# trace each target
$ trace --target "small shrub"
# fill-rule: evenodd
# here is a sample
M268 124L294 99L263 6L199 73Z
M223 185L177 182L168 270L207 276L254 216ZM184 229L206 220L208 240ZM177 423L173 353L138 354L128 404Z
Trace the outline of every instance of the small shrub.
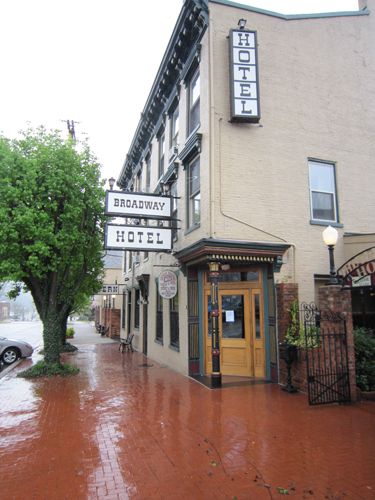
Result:
M65 364L53 363L55 364L46 363L43 361L38 361L37 363L28 369L18 374L17 373L17 377L24 378L32 378L49 377L57 375L62 376L72 375L78 373L79 369L76 367L71 365Z
M299 346L303 346L304 341L303 332L303 326L299 320L299 313L298 304L297 300L294 300L291 309L286 309L291 315L291 321L290 325L287 329L287 334L286 332L285 340L294 345Z
M321 347L321 337L320 328L312 326L308 327L305 334L305 329L303 323L299 319L299 313L298 304L297 300L294 300L291 309L286 309L291 315L291 324L287 329L287 333L285 337L285 341L287 341L293 345L298 346L296 347L306 348L306 332L307 334L307 348L317 348Z
M68 328L66 331L66 336L67 338L72 337L74 336L75 332L73 328Z
M355 353L356 375L356 384L362 391L371 391L375 390L375 338L371 336L370 332L364 328L354 328L354 347Z

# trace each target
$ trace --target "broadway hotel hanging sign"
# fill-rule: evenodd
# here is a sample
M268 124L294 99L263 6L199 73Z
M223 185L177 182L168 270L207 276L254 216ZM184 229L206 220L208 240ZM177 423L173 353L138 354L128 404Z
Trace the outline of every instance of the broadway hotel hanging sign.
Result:
M260 119L260 115L258 73L257 35L256 31L234 30L230 30L230 54L231 76L231 122L246 122L257 123Z
M104 249L153 252L172 250L172 228L149 225L136 225L106 224ZM153 219L170 221L172 217L172 208L171 197L167 196L157 196L140 193L130 193L114 191L107 191L106 196L105 215L135 219Z

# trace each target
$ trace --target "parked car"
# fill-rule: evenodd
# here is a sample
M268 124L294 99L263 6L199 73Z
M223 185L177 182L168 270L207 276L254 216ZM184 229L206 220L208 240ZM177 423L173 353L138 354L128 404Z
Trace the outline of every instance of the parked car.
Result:
M0 358L4 364L9 365L16 361L16 360L20 358L24 358L32 355L33 351L33 347L29 344L25 342L16 340L8 339L4 337L0 337Z

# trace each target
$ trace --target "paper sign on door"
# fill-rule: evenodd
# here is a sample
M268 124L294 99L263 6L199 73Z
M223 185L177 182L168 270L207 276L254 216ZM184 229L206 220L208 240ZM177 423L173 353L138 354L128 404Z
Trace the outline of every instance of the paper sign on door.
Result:
M235 322L235 320L234 311L232 310L226 310L226 322Z

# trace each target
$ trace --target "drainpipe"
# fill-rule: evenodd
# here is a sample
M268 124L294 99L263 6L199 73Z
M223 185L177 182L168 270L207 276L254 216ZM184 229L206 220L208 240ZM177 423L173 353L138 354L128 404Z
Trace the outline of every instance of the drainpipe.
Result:
M208 28L209 38L209 61L210 83L209 89L210 93L210 121L209 119L210 127L209 133L210 139L210 233L210 238L214 238L215 230L214 222L215 214L214 216L215 203L214 199L215 187L214 183L215 179L215 142L214 138L215 124L215 111L214 88L214 75L213 52L213 20L210 15Z

